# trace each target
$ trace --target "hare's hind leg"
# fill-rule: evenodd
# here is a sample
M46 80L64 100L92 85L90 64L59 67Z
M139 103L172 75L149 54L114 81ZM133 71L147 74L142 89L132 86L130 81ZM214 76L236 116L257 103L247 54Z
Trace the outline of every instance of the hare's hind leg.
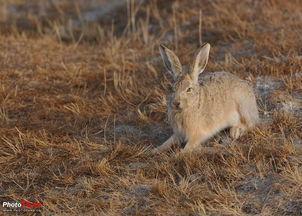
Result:
M255 126L259 119L259 115L255 98L253 97L248 101L244 101L239 105L238 110L239 118L237 122L238 123L233 124L233 125L230 130L230 135L233 139L237 139L245 133L245 131Z
M241 123L238 124L238 125L231 127L230 131L230 135L232 139L237 139L242 136L247 129L245 125Z
M241 119L241 120L246 126L249 129L255 126L259 121L259 114L256 100L255 96L250 96L252 97L247 97L248 99L244 101L243 100L239 106L239 111L238 109Z
M171 148L174 143L178 143L179 142L175 134L172 135L172 136L161 145L153 150L152 152L155 153L163 152L164 151L170 148Z
M237 139L241 136L243 135L247 128L245 124L245 121L241 114L240 110L238 108L237 112L236 112L231 115L230 124L231 126L230 131L230 135L232 139Z

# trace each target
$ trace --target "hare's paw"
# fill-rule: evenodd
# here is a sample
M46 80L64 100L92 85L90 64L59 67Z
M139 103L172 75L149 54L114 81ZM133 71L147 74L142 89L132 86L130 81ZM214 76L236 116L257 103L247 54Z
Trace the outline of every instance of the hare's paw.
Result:
M246 129L243 127L242 127L235 126L231 128L230 131L230 135L232 139L237 139L243 135Z

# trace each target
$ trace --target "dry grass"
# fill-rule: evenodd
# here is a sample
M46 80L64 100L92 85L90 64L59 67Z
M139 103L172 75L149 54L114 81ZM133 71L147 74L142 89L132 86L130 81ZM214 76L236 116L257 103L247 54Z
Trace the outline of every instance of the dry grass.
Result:
M94 21L85 19L85 11L93 11L93 1L36 1L32 2L7 0L2 3L0 46L0 106L0 201L27 199L46 203L41 214L92 215L286 215L302 215L302 209L302 59L302 6L299 0L241 1L232 0L212 1L174 1L170 0L130 1L110 7ZM166 105L165 96L170 81L164 74L158 51L158 44L163 43L176 50L184 63L190 63L194 50L198 47L200 38L213 46L208 71L227 70L254 83L263 122L258 128L236 141L231 141L227 134L222 132L205 144L212 150L188 155L179 154L178 149L163 155L151 155L150 149L160 144L172 133L166 121ZM45 13L30 13L43 9ZM202 9L202 25L199 24ZM7 10L15 5L16 9Z

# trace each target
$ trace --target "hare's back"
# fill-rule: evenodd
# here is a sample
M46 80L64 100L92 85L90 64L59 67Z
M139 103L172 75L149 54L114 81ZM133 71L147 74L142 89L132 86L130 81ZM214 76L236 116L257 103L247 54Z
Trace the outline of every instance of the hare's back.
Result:
M199 80L200 84L203 85L209 84L217 82L226 81L235 81L233 80L241 81L241 79L234 75L228 72L222 71L220 72L214 72L203 74L202 75Z
M249 97L253 97L254 93L253 94L253 89L249 83L245 80L243 80L236 76L228 72L223 71L221 72L216 72L205 74L205 75L201 77L200 81L201 89L206 90L207 90L208 94L212 95L214 97L220 97L218 96L226 97L230 96L234 97L235 96L244 97L248 96Z

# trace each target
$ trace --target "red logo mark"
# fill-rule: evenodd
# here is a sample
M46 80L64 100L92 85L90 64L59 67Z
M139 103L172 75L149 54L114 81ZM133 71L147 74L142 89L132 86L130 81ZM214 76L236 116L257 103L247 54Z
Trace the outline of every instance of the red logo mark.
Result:
M21 206L27 208L33 209L34 208L39 208L43 206L44 206L44 204L40 202L30 202L26 200L22 199L21 202Z

